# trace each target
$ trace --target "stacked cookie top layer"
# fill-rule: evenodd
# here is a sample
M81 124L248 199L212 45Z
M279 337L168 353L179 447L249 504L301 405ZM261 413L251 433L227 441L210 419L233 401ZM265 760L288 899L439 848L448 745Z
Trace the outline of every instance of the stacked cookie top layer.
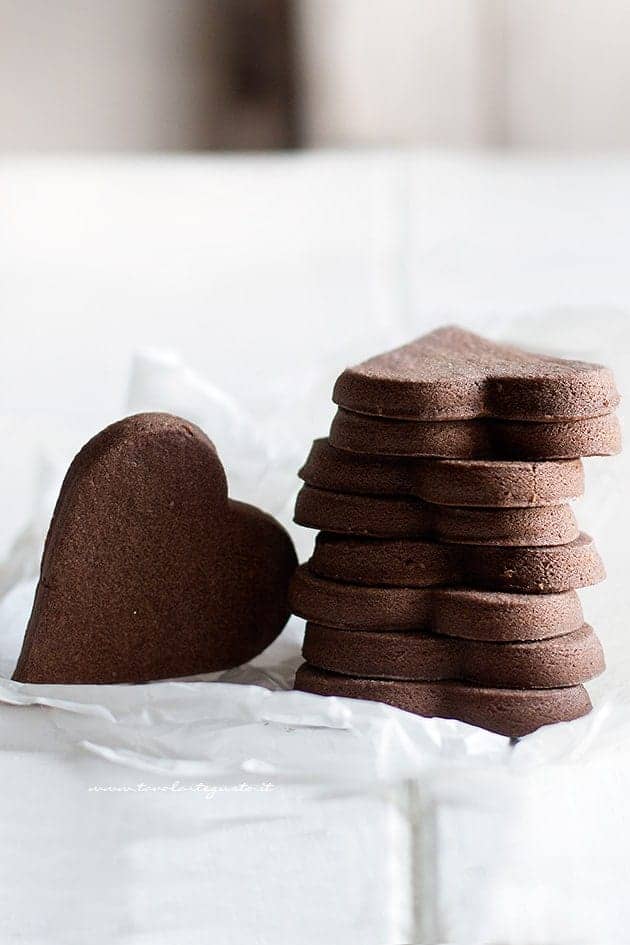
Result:
M434 331L406 345L368 360L343 372L334 386L333 402L349 410L375 417L403 418L420 421L488 418L508 420L545 421L582 420L611 414L620 400L611 371L601 365L550 357L491 342L455 326L448 326Z
M328 440L316 440L300 474L305 483L296 501L296 522L320 530L311 560L297 571L292 588L293 610L308 621L304 645L305 664L298 671L295 687L322 694L377 699L421 714L458 718L515 737L550 722L571 719L588 712L591 703L582 684L605 668L600 643L584 619L575 589L602 580L605 572L591 538L580 532L568 502L583 493L582 455L619 451L618 423L612 412L619 400L610 371L595 365L543 357L492 344L459 329L447 328L342 373L332 396L340 407Z

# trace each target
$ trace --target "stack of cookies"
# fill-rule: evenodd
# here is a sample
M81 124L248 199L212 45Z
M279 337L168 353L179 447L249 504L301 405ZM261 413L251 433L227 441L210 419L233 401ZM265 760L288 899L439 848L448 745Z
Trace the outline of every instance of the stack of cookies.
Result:
M605 572L591 538L580 532L569 502L583 492L582 456L615 454L620 448L619 426L613 411L619 399L611 372L597 365L540 356L494 344L458 328L444 328L341 373L332 396L339 408L328 439L316 440L300 475L305 483L297 498L295 521L319 531L311 560L298 569L292 585L292 610L307 620L303 652L306 661L297 672L295 687L304 691L382 701L425 716L459 719L510 736L521 736L545 724L577 718L592 708L584 683L605 669L601 646L592 628L585 621L576 589L602 581Z

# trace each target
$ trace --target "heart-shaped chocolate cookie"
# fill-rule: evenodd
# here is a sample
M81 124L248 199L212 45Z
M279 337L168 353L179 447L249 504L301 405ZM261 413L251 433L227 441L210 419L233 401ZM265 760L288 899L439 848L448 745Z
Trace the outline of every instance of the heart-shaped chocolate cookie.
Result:
M46 542L34 605L14 679L23 682L60 683L119 683L185 676L230 668L256 656L279 634L289 616L287 590L297 560L289 534L270 516L251 506L228 499L225 472L213 444L194 424L164 413L134 415L110 426L89 441L73 461L63 483Z
M340 629L307 623L302 654L308 664L322 670L355 677L425 681L457 680L472 685L521 689L544 689L578 685L602 673L605 665L601 643L588 623L560 637L524 642L484 642L461 638L439 636L424 632L384 632Z
M579 718L589 713L592 707L588 693L583 685L544 689L514 689L476 686L453 680L434 682L350 677L312 667L304 662L297 671L294 688L306 692L327 696L334 696L382 702L422 716L456 719L511 737L520 737L530 733L545 725Z
M362 454L336 449L324 438L314 440L307 460L298 475L310 487L338 493L375 496L413 496L425 502L456 507L529 508L560 504L582 495L584 488L584 474L580 459L538 462L487 460L466 460L431 458L416 458Z
M330 444L339 450L375 456L400 457L537 461L576 459L581 457L617 454L621 448L621 432L618 418L613 414L573 421L543 422L485 419L438 421L415 421L366 416L339 408L333 419L330 431Z
M601 365L546 356L495 343L456 326L447 326L433 331L401 347L377 356L344 371L336 381L333 401L347 410L374 416L425 421L457 420L488 417L506 420L556 421L592 418L612 413L620 400L611 371Z
M301 525L339 534L388 538L430 537L436 541L484 545L543 546L565 544L576 539L580 533L573 512L569 505L556 505L537 508L474 508L434 505L412 497L372 496L333 492L304 485L297 496L294 520Z
M500 642L539 640L568 633L582 626L584 619L579 599L575 591L531 594L481 590L469 587L430 587L360 585L321 577L307 564L297 568L291 587L291 599L294 613L313 623L339 629L388 631L426 631L434 634Z
M308 564L309 572L323 578L353 585L397 587L465 586L490 590L534 594L561 593L597 583L605 578L604 566L589 535L582 533L575 540L565 544L536 547L510 547L491 545L449 544L421 539L384 539L339 535L321 532L317 536L313 554Z

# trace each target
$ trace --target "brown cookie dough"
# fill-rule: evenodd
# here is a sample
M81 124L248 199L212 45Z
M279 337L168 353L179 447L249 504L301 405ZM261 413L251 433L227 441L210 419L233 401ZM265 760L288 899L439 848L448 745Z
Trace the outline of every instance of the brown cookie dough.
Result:
M371 415L419 420L452 420L488 417L499 419L547 420L571 420L589 418L611 413L620 400L611 371L601 365L550 357L491 342L455 326L438 329L410 343L345 370L336 381L333 396L334 402L350 410Z
M287 590L297 559L289 536L273 518L254 507L228 499L225 472L213 445L195 425L167 414L139 414L109 426L87 443L71 464L63 483L46 542L34 605L14 678L21 682L58 683L118 683L186 676L234 667L258 654L278 635L289 616Z

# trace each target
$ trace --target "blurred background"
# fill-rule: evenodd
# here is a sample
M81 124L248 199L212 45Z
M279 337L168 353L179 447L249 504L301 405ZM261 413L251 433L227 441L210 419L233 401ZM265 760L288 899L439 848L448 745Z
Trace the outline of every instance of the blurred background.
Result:
M214 150L406 145L481 148L526 148L592 151L630 145L630 5L624 0L388 0L89 0L0 0L0 148L4 150Z

